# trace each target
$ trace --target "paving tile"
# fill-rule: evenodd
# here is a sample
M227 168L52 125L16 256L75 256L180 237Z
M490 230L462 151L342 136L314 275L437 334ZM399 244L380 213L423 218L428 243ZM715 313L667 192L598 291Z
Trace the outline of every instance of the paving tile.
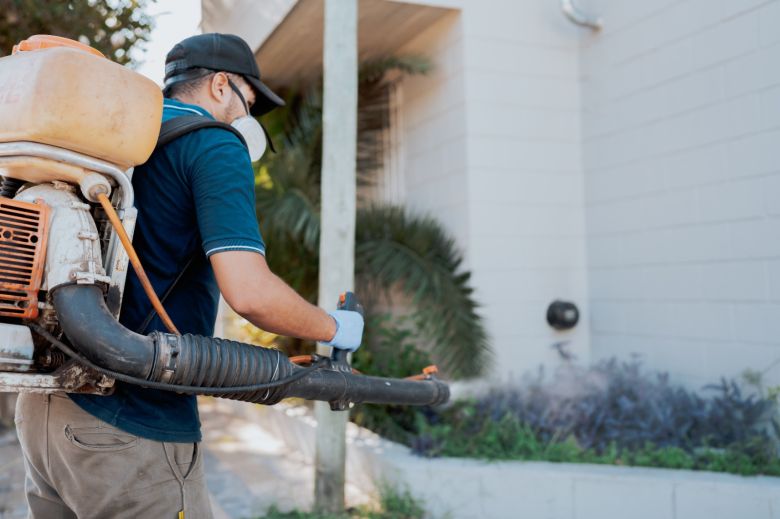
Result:
M24 495L24 468L22 455L14 432L0 433L0 519L21 519L26 517L26 505Z

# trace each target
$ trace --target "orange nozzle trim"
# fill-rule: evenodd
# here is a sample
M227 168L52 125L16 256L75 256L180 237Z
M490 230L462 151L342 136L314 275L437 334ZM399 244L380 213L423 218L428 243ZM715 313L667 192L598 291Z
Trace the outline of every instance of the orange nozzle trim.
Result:
M426 380L432 375L438 373L438 369L436 365L430 365L425 367L424 367L421 374L414 375L405 377L406 380L410 380L421 381Z
M65 47L83 51L105 59L105 55L98 50L74 40L62 37L51 35L35 35L23 41L13 47L12 54L19 52L31 51L59 47Z

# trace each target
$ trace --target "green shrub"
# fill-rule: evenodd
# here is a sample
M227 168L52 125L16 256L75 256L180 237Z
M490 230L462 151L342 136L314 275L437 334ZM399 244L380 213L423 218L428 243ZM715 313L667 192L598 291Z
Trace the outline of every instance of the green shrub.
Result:
M333 514L314 512L305 512L297 510L282 513L276 506L271 506L264 516L259 519L422 519L426 516L424 509L419 501L406 490L402 491L391 487L383 487L380 492L380 501L378 509L366 506L350 509L341 514Z
M266 513L266 514L259 519L344 519L350 517L345 514L322 514L314 512L305 512L297 510L286 512L282 512L273 504Z
M410 446L419 455L481 458L489 460L524 460L610 464L724 472L746 475L763 474L780 476L780 468L773 431L777 431L775 399L743 394L735 382L725 380L705 388L711 394L707 397L670 383L666 375L643 372L638 362L620 363L612 359L587 369L569 366L563 375L546 382L540 377L517 387L496 388L480 398L456 402L444 409L360 406L352 419L384 436ZM396 354L382 353L377 357L363 356L364 368L370 373L372 363L399 370L398 376L418 371L425 362L411 346L409 332L385 330L383 334L384 348L393 347Z
M380 496L380 511L367 510L366 519L422 519L426 516L425 511L420 501L418 500L407 490L402 491L392 487L386 486L381 489Z
M780 460L772 454L771 445L766 437L759 435L752 436L747 440L734 443L725 448L700 446L690 451L674 446L659 446L649 442L638 448L619 448L615 442L600 450L583 447L573 435L545 440L527 423L507 412L500 420L487 419L477 412L477 405L474 401L458 403L446 412L456 419L444 419L434 426L422 421L417 441L418 452L427 456L469 457L490 460L514 460L609 464L723 472L745 475L755 475L760 474L780 476Z

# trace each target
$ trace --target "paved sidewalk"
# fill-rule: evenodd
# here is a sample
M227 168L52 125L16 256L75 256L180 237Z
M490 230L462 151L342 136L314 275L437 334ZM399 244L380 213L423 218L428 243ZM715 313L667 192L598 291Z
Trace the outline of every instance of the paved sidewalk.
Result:
M7 432L0 434L0 519L20 519L26 517L26 507L23 490L24 478L24 465L14 431Z
M290 451L259 424L233 414L223 406L218 405L219 400L201 399L200 406L204 437L206 473L215 519L246 519L260 517L270 505L275 504L282 510L311 508L313 493L313 467L298 453ZM24 468L15 435L11 433L0 437L0 519L24 519L26 512L23 490ZM347 486L347 499L349 506L370 502L371 497L362 493L352 485Z

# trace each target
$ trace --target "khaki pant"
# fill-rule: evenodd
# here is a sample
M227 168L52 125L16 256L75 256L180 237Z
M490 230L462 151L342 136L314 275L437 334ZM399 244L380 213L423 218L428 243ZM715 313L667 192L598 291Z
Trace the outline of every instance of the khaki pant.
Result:
M36 394L23 394L18 397L15 421L24 457L27 478L25 488L30 512L28 517L35 519L68 519L111 518L143 519L147 518L178 519L180 510L185 510L185 519L212 519L205 481L202 457L197 443L171 443L154 441L134 436L114 427L84 411L63 394L42 395Z

